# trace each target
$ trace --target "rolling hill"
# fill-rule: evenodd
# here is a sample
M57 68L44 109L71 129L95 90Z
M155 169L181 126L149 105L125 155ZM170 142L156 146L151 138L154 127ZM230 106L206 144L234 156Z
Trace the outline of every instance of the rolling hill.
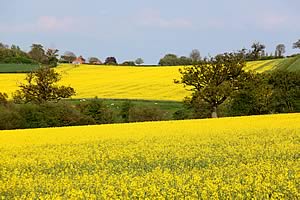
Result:
M64 64L57 67L57 69L63 76L61 83L66 85L70 85L76 89L77 94L74 98L92 98L96 96L100 98L127 99L165 100L169 100L180 101L190 93L181 86L183 85L175 85L173 79L179 79L180 75L178 71L180 67L137 67L90 65L82 65L78 66L72 65ZM286 69L291 71L300 70L300 57L289 58L261 61L247 62L246 70L254 70L261 72L277 69ZM23 74L4 74L0 74L0 91L10 94L17 89L17 85L24 79L25 75Z

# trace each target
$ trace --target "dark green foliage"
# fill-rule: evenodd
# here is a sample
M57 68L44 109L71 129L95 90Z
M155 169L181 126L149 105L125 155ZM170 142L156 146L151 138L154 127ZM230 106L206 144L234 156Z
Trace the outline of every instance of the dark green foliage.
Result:
M47 59L45 63L46 64L50 67L56 67L58 62L58 50L56 49L48 49L46 52L46 59Z
M104 124L113 123L114 121L114 114L107 106L103 104L104 103L96 98L90 101L80 103L77 107L80 111L82 113L86 115L91 117L95 122L97 124Z
M26 128L22 126L25 123L24 120L18 111L13 107L9 107L1 105L0 106L0 130L4 130L15 129Z
M191 114L190 110L186 109L182 109L175 111L173 114L172 119L176 120L180 120L189 119L191 118Z
M193 64L193 62L191 58L188 58L183 56L179 58L174 54L168 54L166 55L162 58L160 59L159 64L159 65L164 66L176 66L185 65L189 65Z
M253 115L264 114L272 113L272 87L268 83L268 79L264 75L256 74L252 74L252 78L245 82L241 90L234 94L231 98L227 108L227 115L230 116Z
M19 114L23 120L22 128L32 128L51 127L72 126L76 125L80 125L95 124L94 120L90 117L82 114L78 111L69 105L64 103L53 104L52 103L39 104L41 105L33 104L27 104L19 105L18 110Z
M134 61L126 61L124 62L120 65L127 66L135 66L136 65Z
M47 58L45 54L45 50L44 50L42 45L40 44L32 44L31 49L28 54L31 58L39 63L43 63L43 64L47 63Z
M200 62L200 63L191 67L185 67L183 70L179 69L182 76L180 81L175 81L175 83L179 83L189 88L193 92L191 100L191 106L196 104L192 102L206 102L209 106L211 111L212 117L217 117L217 110L219 106L227 100L227 98L231 97L234 92L240 89L241 84L245 81L247 81L249 75L243 69L245 65L245 62L242 54L230 53L225 53L209 60Z
M285 113L294 112L298 110L298 102L300 99L300 72L291 72L279 70L272 73L257 74L251 79L246 82L242 90L236 93L231 99L227 109L227 113L229 116L250 115L266 114L277 113Z
M127 123L128 121L129 123L129 117L130 111L133 107L134 106L132 102L130 101L124 101L126 102L122 103L121 108L120 115L123 121Z
M299 71L295 72L291 72L278 70L270 74L269 77L268 83L272 86L273 92L272 96L273 100L274 108L275 112L294 112L296 108L296 100L300 100L300 73Z
M2 44L0 47L0 63L6 63L25 64L36 64L37 62L30 58L30 57L27 53L22 51L18 46L12 45L11 49L7 46Z
M5 93L0 92L0 105L7 105L8 103L8 95Z
M165 119L165 117L166 113L160 109L156 107L144 107L134 106L136 107L132 107L129 111L129 117L128 121L131 122L136 122L153 121L160 121Z
M52 69L48 67L40 67L37 71L27 74L26 79L27 84L22 84L19 86L21 90L17 90L14 94L14 100L19 103L22 102L29 103L27 102L39 103L43 103L49 101L58 101L63 98L68 98L75 95L75 91L72 87L60 86L55 85L61 78L60 74L59 74Z
M89 116L83 114L76 110L72 105L64 103L46 103L42 104L18 104L20 105L13 104L9 104L6 106L0 105L0 129L17 129L32 128L55 127L67 126L84 125L95 124L95 121Z
M118 63L115 57L107 57L104 63L104 64L109 65L117 65Z

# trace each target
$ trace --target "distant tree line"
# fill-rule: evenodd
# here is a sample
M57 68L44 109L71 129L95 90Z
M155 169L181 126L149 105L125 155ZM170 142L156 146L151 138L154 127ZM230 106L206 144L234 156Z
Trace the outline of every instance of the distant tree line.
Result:
M52 67L56 67L58 62L58 50L56 49L44 49L43 45L37 44L32 44L31 49L28 53L21 50L19 46L13 45L10 47L7 45L0 43L0 63L4 63L25 64L39 64L48 66Z
M29 64L38 64L46 66L55 67L59 63L71 63L77 58L76 54L71 51L65 51L59 58L58 52L60 51L57 49L45 48L40 44L32 44L31 48L29 52L22 51L19 46L13 45L9 46L0 42L0 63ZM244 48L239 52L243 54L245 61L265 60L270 59L283 58L286 52L286 46L283 44L278 44L274 52L270 53L266 52L266 46L259 42L254 42L249 49ZM193 49L189 55L190 56L178 56L175 54L169 53L159 60L158 65L163 66L172 66L193 65L198 63L199 61L209 59L206 57L202 58L198 49ZM94 57L89 57L84 63L102 65L100 64L109 65L117 65L130 66L141 65L145 62L142 58L138 58L135 60L127 60L119 64L117 60L113 55L108 57L102 62L98 57L92 56ZM293 48L300 48L300 39L293 44Z
M284 54L286 53L286 46L283 44L278 44L275 49L274 53L270 53L266 52L266 46L263 44L259 42L254 42L251 46L251 48L249 49L244 48L238 52L243 55L243 57L246 61L267 60L271 59L284 58ZM203 60L207 60L210 59L206 57L202 58L200 55L200 51L197 49L193 49L190 54L189 57L185 56L178 56L175 54L167 54L162 58L160 59L158 64L162 66L176 66L189 65L193 65L198 63ZM298 41L293 44L293 48L296 49L296 48L300 48L300 38ZM293 56L297 56L297 53L296 55Z

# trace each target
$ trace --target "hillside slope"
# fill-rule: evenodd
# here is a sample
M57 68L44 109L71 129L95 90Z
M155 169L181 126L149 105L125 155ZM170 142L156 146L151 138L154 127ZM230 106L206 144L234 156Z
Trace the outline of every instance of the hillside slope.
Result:
M296 199L300 198L299 187L299 175L300 163L299 159L300 139L300 114L286 114L284 115L273 115L231 118L198 120L141 123L42 129L6 131L0 131L0 195L6 199L32 199L39 198L56 199L60 197L64 199L113 199L124 198L132 199L143 198L156 199L160 198L175 199L187 198L196 199L202 198L227 199L237 198L242 199L252 198L257 199L266 199L271 196L286 199Z
M100 98L131 99L164 100L169 100L180 101L190 93L181 86L183 85L174 84L174 79L180 79L179 67L175 66L171 67L134 67L112 66L106 66L84 65L77 66L65 64L66 65L61 65L56 68L63 76L61 83L67 85L74 87L77 93L76 98L92 98L96 96ZM287 69L293 71L300 70L300 57L289 58L263 61L247 62L246 70L254 70L261 72L277 69ZM0 74L0 91L10 94L17 89L17 85L24 80L25 74Z

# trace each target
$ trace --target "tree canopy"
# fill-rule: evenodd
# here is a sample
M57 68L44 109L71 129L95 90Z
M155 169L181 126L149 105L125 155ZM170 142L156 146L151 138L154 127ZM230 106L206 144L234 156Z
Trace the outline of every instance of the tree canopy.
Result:
M298 41L293 44L293 47L294 49L299 48L300 50L300 38Z
M182 76L180 81L176 81L174 82L182 84L190 90L193 91L191 101L204 101L210 106L212 117L217 117L217 110L218 106L222 104L228 98L232 95L234 91L239 90L246 78L247 80L248 74L244 71L245 63L242 54L234 53L225 53L217 56L206 61L202 61L196 65L190 67L186 67L183 69L179 69Z
M144 63L144 60L142 58L138 58L135 60L135 64L140 65Z
M72 52L70 51L66 51L61 57L61 58L69 63L70 63L76 59L76 55Z
M57 83L61 78L61 75L51 68L47 67L41 67L36 71L32 72L27 75L25 79L26 83L18 85L20 89L15 92L13 96L15 101L29 103L27 102L39 103L43 103L49 101L54 101L56 102L63 98L68 98L75 95L75 91L72 87L66 86L58 86Z

